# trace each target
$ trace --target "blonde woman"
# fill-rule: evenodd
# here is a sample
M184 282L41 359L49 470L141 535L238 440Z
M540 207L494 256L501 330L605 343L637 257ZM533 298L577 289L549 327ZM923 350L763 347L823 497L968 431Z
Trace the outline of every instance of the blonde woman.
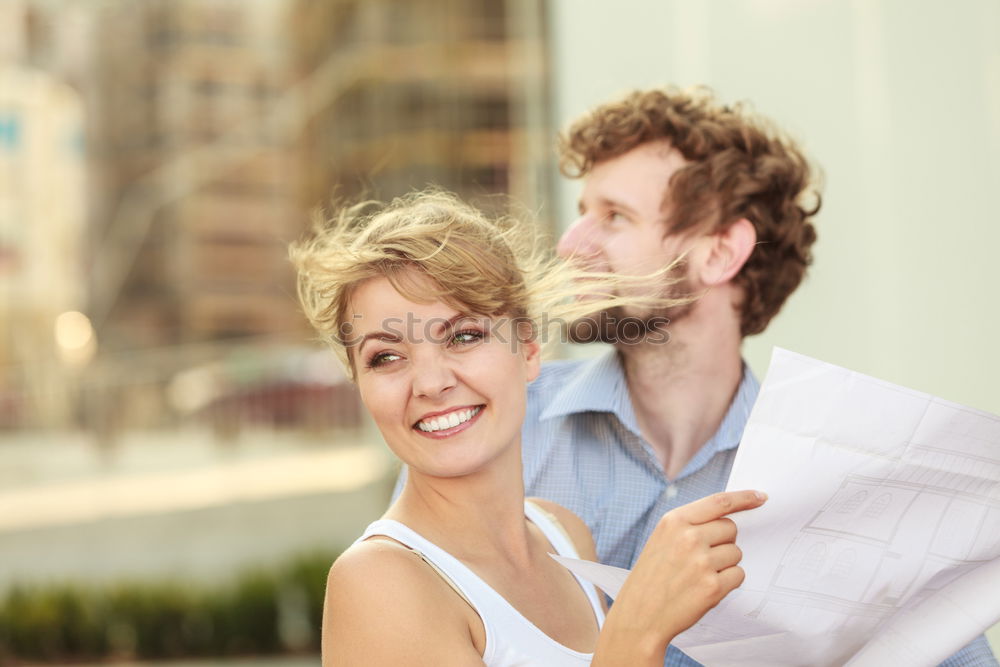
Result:
M552 560L551 553L597 560L587 525L566 509L544 500L525 500L522 477L520 436L528 383L539 373L541 313L570 320L583 309L659 298L626 285L627 297L609 296L620 284L605 283L588 302L567 298L582 287L567 266L545 258L531 225L508 220L492 221L445 193L423 193L404 198L365 216L356 208L292 249L304 311L319 332L339 352L388 446L409 467L406 483L394 504L331 566L323 620L323 665L426 665L436 667L465 665L661 665L667 644L743 581L735 525L725 514L761 505L765 496L753 491L716 494L664 515L607 617L600 593Z

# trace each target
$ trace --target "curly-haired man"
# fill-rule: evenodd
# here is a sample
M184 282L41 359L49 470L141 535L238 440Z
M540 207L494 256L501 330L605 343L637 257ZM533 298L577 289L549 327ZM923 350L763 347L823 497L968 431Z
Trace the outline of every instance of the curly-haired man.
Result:
M665 311L603 313L571 326L571 335L580 342L599 340L615 344L612 352L593 360L550 363L530 388L523 436L526 493L554 500L582 516L594 534L601 562L630 568L660 517L669 510L724 488L759 384L741 357L742 337L762 332L805 276L816 234L812 221L820 206L811 166L796 145L768 122L741 106L722 106L707 91L641 90L598 107L575 122L560 138L561 166L567 176L584 179L578 217L559 242L559 252L595 269L635 275L649 274L680 258L668 294L697 296L688 304ZM951 665L997 665L982 636L944 663ZM672 646L666 665L698 664Z

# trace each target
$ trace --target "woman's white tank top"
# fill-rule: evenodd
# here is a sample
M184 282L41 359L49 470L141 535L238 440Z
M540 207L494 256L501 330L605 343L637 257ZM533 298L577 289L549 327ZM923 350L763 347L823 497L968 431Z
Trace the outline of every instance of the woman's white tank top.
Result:
M590 664L593 653L582 653L571 649L553 640L516 610L509 602L460 561L405 525L393 520L379 520L370 524L358 541L377 535L390 537L419 553L451 582L474 608L482 620L485 629L486 641L483 660L488 667L573 667ZM547 513L529 502L525 502L525 516L539 528L559 555L578 558L578 553L569 538ZM577 577L578 582L590 602L599 626L603 624L604 615L598 593L592 584Z

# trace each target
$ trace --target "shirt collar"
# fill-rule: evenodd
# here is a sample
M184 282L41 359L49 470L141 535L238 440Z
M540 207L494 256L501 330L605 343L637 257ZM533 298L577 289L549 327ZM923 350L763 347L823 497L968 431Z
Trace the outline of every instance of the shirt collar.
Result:
M623 366L616 350L610 349L605 353L591 360L583 362L578 372L573 373L567 383L557 391L553 399L540 415L540 420L545 420L585 412L612 412L623 425L639 437L640 433L625 379ZM681 473L683 477L699 469L719 452L736 448L739 444L751 410L759 393L760 387L759 382L747 364L743 361L743 374L735 395L717 431L696 454Z
M596 358L582 362L578 371L573 373L566 384L556 392L553 398L541 414L539 419L544 420L585 412L613 412L621 422L634 431L638 432L623 369L616 350L612 348Z

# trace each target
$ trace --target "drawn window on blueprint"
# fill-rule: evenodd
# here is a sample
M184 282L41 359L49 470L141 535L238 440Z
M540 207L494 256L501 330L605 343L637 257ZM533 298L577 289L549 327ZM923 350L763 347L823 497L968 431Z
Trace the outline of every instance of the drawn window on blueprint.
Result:
M886 492L878 496L869 506L864 513L865 518L877 518L881 517L891 504L892 497L890 493Z
M800 563L800 570L803 574L812 575L818 575L825 563L827 547L825 543L819 542L810 546Z
M865 501L869 492L862 490L855 493L842 503L838 511L839 513L846 514L850 514L856 512L864 501Z
M837 557L831 569L831 575L841 578L848 578L852 571L857 558L857 553L853 548L849 548L842 551Z

